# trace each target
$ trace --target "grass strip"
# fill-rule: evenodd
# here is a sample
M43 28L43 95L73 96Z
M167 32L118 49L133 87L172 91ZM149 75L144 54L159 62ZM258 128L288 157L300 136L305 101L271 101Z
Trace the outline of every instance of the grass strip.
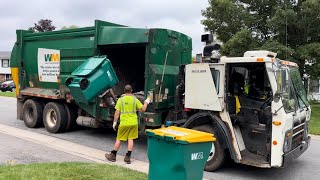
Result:
M0 180L19 180L23 179L30 180L46 179L55 180L71 180L75 179L80 180L94 180L98 179L105 180L143 180L147 179L147 175L143 173L125 168L113 165L94 163L70 162L66 162L62 163L43 163L25 164L21 164L15 165L9 164L0 166Z

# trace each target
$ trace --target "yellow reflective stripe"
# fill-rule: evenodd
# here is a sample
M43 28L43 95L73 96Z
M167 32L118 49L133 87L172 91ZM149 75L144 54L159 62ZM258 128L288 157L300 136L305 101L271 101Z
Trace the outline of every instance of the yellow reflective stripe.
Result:
M123 114L136 114L136 97L134 97L133 107L132 111L126 111L128 112L124 111L124 103L122 97L120 99L122 108L121 109L120 113Z
M133 112L136 112L136 97L134 97L133 110Z
M11 67L11 72L13 81L16 87L15 89L16 91L16 95L17 97L20 93L20 89L19 78L19 71L18 67Z

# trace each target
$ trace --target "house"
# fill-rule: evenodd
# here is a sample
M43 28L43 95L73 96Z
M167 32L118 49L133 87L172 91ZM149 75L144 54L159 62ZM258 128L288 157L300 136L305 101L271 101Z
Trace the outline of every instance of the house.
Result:
M310 99L313 100L320 101L320 80L311 80L309 85Z
M6 81L7 80L11 80L12 78L10 68L10 58L11 52L9 51L0 51L0 82Z

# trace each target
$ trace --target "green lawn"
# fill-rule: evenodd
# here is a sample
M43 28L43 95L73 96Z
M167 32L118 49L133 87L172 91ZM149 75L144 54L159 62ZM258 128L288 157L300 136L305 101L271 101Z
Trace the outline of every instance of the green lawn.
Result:
M10 91L4 92L0 91L0 96L11 97L16 97L16 93L14 92L8 92Z
M309 125L309 133L312 134L316 135L320 135L320 104L313 104L312 107L311 115L311 119Z
M0 179L5 180L9 179L11 180L32 179L36 180L37 179L64 180L74 180L72 179L81 180L94 180L99 179L122 180L132 180L147 179L147 175L143 173L135 171L125 168L113 165L102 164L94 163L83 163L73 162L71 163L39 163L23 165L6 165L0 166Z

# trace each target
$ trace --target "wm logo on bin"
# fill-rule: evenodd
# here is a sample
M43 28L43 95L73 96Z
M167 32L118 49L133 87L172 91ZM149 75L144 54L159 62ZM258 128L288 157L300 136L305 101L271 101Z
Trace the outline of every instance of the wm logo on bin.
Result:
M192 153L191 156L191 160L196 160L203 159L203 152L198 152L196 153Z

